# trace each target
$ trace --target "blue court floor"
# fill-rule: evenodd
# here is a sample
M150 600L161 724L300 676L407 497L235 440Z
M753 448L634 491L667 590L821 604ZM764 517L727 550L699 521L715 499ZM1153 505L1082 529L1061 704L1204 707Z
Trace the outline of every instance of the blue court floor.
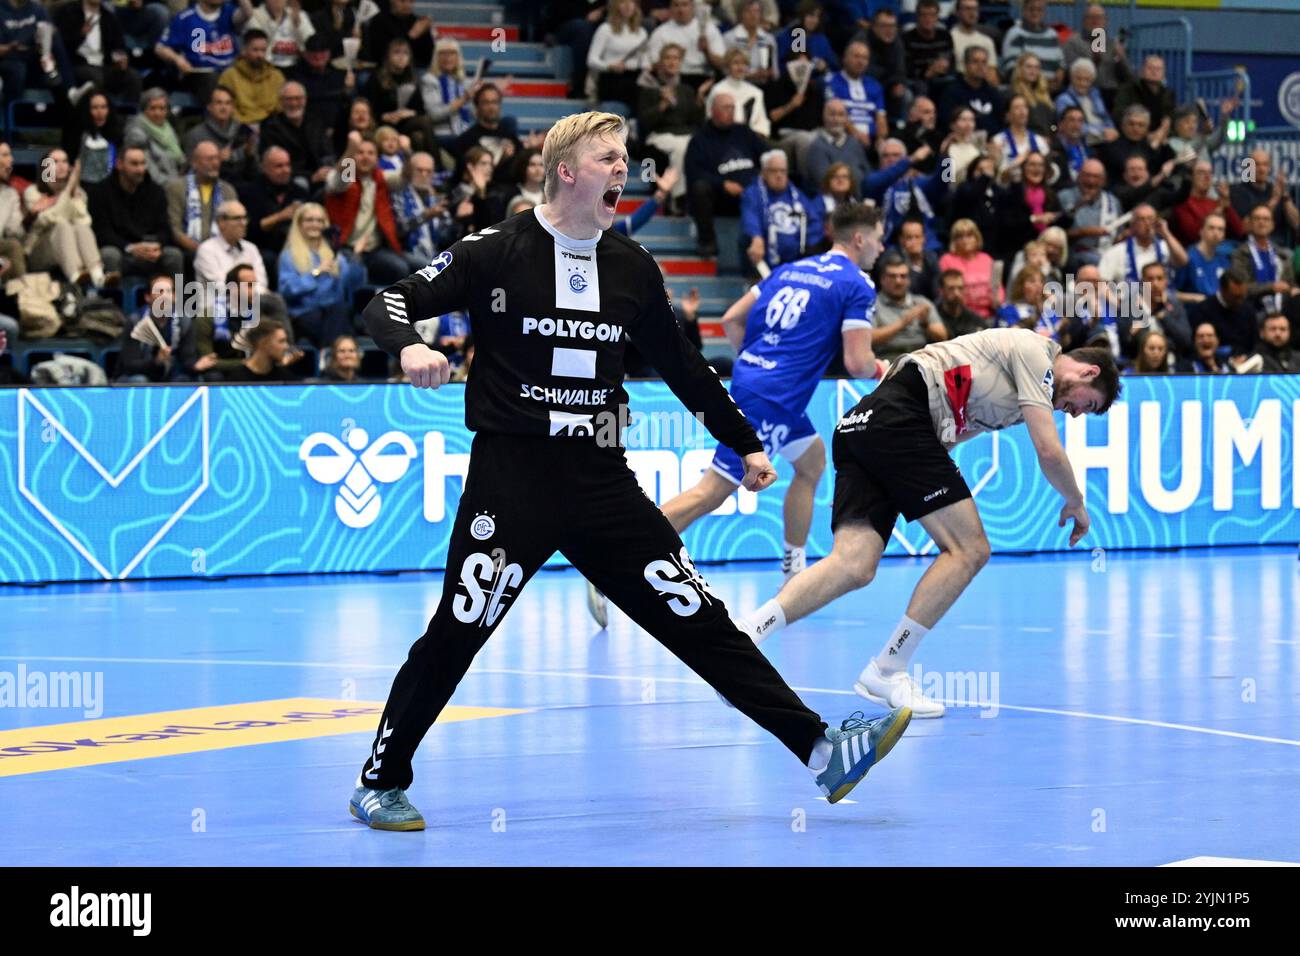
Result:
M0 865L154 864L505 865L559 864L1156 865L1204 857L1300 862L1300 631L1300 563L1293 548L995 558L916 654L923 681L961 703L940 720L914 721L906 736L847 801L832 807L819 798L808 771L619 613L603 633L587 617L582 580L570 571L541 572L524 592L453 697L453 705L523 711L435 725L418 755L411 797L430 823L424 833L376 833L349 819L346 801L370 743L371 730L21 773L0 760ZM0 592L0 673L77 671L102 674L102 711L12 705L0 709L0 732L77 722L93 733L98 720L295 698L383 702L395 670L435 607L442 577L428 574L66 586ZM895 623L925 562L890 558L873 583L765 643L764 651L813 708L836 723L855 709L880 712L851 693L851 683ZM729 607L749 610L780 586L777 565L742 564L703 569Z

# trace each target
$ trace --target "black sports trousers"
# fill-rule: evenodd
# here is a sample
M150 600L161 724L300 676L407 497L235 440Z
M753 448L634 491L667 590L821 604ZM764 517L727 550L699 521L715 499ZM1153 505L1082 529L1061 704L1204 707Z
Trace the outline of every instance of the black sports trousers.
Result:
M774 735L805 764L827 725L803 704L749 638L733 624L725 607L696 571L675 529L639 486L619 447L601 447L589 438L539 437L478 433L473 442L468 473L450 541L442 597L427 630L412 647L393 684L362 779L364 785L379 790L410 787L414 753L473 661L534 573L557 549L599 590L747 716Z

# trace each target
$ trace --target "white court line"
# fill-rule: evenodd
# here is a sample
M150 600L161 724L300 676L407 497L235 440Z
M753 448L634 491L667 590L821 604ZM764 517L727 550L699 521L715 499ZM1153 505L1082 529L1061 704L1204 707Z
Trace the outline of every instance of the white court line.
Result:
M1164 867L1300 867L1300 863L1279 861L1209 856L1200 856L1160 865Z
M969 630L974 630L985 631L994 629L991 625L965 624L957 624L958 629Z
M1046 633L1052 633L1054 629L1049 627L1022 626L1017 629L1025 632Z
M0 661L30 661L34 660L63 662L189 665L218 665L292 667L357 670L387 670L395 673L401 663L381 664L360 664L319 662L201 659L58 657L39 655L0 656ZM1000 702L995 705L1002 710L1063 716L1169 729L1201 734L1300 747L1300 740L1274 737L1160 721L1059 709L1005 704ZM630 681L640 685L647 681L708 687L707 683L698 678L652 677L641 675L616 675L563 671L545 671L498 668L471 668L467 674L487 674L547 677L563 677L593 680ZM795 692L857 696L853 690L792 686ZM943 703L960 706L962 702L943 699Z

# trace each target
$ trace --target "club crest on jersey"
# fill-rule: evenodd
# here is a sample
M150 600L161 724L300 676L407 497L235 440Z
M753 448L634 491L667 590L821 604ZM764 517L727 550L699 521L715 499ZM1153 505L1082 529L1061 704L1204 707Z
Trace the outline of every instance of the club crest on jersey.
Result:
M470 526L470 531L471 535L474 539L482 541L491 538L495 532L495 522L493 516L486 514L481 514L475 516Z
M574 272L569 277L568 283L570 288L577 293L585 291L589 284L587 278L580 272Z
M447 268L452 263L453 257L451 251L443 251L431 261L429 265L418 270L418 274L422 276L426 281L432 281L439 273Z

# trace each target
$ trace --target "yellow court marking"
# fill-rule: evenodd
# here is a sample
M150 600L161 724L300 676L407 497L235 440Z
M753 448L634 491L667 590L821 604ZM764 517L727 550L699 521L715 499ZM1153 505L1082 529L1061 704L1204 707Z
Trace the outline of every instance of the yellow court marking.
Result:
M242 703L0 731L0 777L252 745L361 732L374 733L384 703L310 698L288 699ZM446 706L437 723L444 723L526 713L526 709Z

